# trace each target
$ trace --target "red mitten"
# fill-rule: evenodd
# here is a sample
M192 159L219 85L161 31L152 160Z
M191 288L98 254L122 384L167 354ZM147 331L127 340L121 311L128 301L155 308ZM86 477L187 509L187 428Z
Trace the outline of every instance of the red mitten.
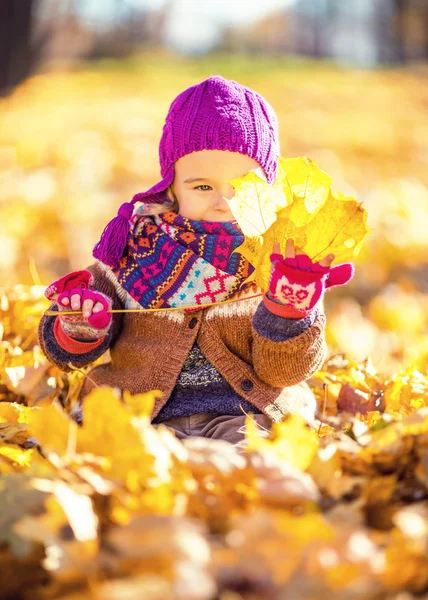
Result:
M67 351L74 354L83 354L92 351L103 343L105 338L109 331L112 321L112 314L107 312L111 307L112 303L111 299L98 292L86 289L78 288L74 288L71 290L62 292L57 299L57 306L60 314L54 326L54 333L56 340L61 347ZM84 317L82 313L78 314L76 309L76 314L61 314L61 312L72 310L70 306L72 296L76 294L80 296L80 304L82 305L85 300L89 299L93 301L92 309L99 302L104 308L98 312L93 313L88 317ZM68 302L64 304L66 297Z
M70 290L62 292L59 296L57 300L59 306L59 310L67 311L71 311L71 297L74 295L79 295L81 299L81 306L86 299L92 300L94 307L98 301L103 305L103 310L92 314L88 319L81 314L71 315L59 315L62 323L64 331L69 332L77 333L77 330L87 329L87 325L98 330L104 330L109 328L112 318L112 314L107 312L111 307L111 299L98 292L86 289L78 288L74 288ZM63 302L66 297L68 300L68 304Z
M45 296L51 301L56 302L59 312L71 311L71 297L76 294L81 297L81 306L86 299L91 299L95 305L99 301L102 305L104 309L92 314L88 319L81 314L61 315L59 317L62 331L71 338L78 340L98 340L104 337L107 333L110 327L112 319L111 313L106 312L111 308L112 300L103 294L89 289L89 286L93 285L94 279L92 274L87 270L82 270L68 274L50 284L45 291ZM64 298L68 298L68 303L64 304Z
M270 258L272 264L268 289L268 297L278 303L289 306L293 311L294 318L303 317L307 315L322 297L325 289L339 285L344 285L353 277L354 267L350 262L334 267L321 266L318 262L314 263L307 255L301 254L294 257L285 258L280 254L273 253Z
M48 286L45 291L45 295L48 300L53 300L54 295L77 288L88 289L93 284L94 278L90 271L85 270L73 272L68 274L55 281Z

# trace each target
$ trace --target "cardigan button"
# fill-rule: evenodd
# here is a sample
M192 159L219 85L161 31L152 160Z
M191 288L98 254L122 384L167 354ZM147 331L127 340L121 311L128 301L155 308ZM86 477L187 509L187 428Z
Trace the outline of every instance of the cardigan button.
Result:
M250 380L246 379L243 379L241 383L241 388L245 391L251 391L253 388L253 384Z
M188 326L189 326L190 329L194 329L198 322L197 318L193 317L190 321Z

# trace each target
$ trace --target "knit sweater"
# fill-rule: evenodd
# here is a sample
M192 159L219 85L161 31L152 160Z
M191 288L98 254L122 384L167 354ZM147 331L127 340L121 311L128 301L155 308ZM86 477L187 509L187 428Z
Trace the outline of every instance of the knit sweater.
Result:
M242 415L246 412L261 413L259 409L246 400L242 398L204 356L196 341L186 359L170 398L154 420L155 424L172 418L188 416L200 413L238 415ZM297 320L286 319L272 314L261 303L252 322L256 330L270 339L284 341L301 333L313 323L316 315L316 310L308 318Z
M95 385L109 385L134 394L158 388L164 393L156 402L152 416L155 422L198 412L229 414L243 414L240 405L247 411L262 412L275 421L280 421L287 412L299 412L309 419L314 417L315 399L305 381L319 369L325 358L326 350L324 335L325 319L321 302L306 319L289 319L273 315L258 298L250 298L257 290L245 293L239 302L205 308L187 313L180 311L145 313L114 313L111 330L105 337L94 342L75 341L65 336L56 317L43 316L39 328L39 341L45 355L60 368L66 371L70 370L69 364L78 367L87 366L110 348L111 362L94 367L86 378L79 397L83 398ZM99 261L87 268L94 276L93 288L113 299L113 308L135 308L135 303L108 269ZM183 384L197 361L206 371L208 387L201 386L198 394L195 387Z

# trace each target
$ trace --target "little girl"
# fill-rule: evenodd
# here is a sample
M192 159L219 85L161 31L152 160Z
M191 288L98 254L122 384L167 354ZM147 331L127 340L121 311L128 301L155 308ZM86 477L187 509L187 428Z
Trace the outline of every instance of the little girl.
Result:
M117 216L106 227L92 254L97 260L86 269L66 275L49 286L45 293L59 317L44 315L39 326L39 340L46 357L64 371L90 364L109 348L111 361L92 368L80 392L80 400L96 385L109 385L134 394L156 389L163 393L154 406L152 422L173 427L178 437L201 436L243 443L245 413L251 413L264 430L268 430L272 421L280 422L287 413L298 413L313 421L316 403L306 380L321 367L326 355L323 293L326 288L347 283L354 273L351 263L330 268L333 254L316 264L302 253L296 255L293 240L287 241L285 258L274 248L269 289L264 292L245 282L254 268L235 250L245 239L226 202L235 192L227 182L261 166L268 183L274 183L279 153L277 118L270 104L253 90L219 76L213 76L183 91L172 103L166 119L159 149L162 180L149 190L135 195L131 202L121 205ZM109 309L138 309L142 312L112 313ZM68 316L64 311L80 311Z

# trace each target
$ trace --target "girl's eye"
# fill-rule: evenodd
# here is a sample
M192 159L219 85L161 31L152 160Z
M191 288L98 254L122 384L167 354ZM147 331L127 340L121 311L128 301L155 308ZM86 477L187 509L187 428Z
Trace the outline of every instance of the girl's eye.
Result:
M203 185L200 185L194 188L195 189L206 188L211 189L211 187L205 184L201 184ZM201 190L204 191L209 191L207 190Z

